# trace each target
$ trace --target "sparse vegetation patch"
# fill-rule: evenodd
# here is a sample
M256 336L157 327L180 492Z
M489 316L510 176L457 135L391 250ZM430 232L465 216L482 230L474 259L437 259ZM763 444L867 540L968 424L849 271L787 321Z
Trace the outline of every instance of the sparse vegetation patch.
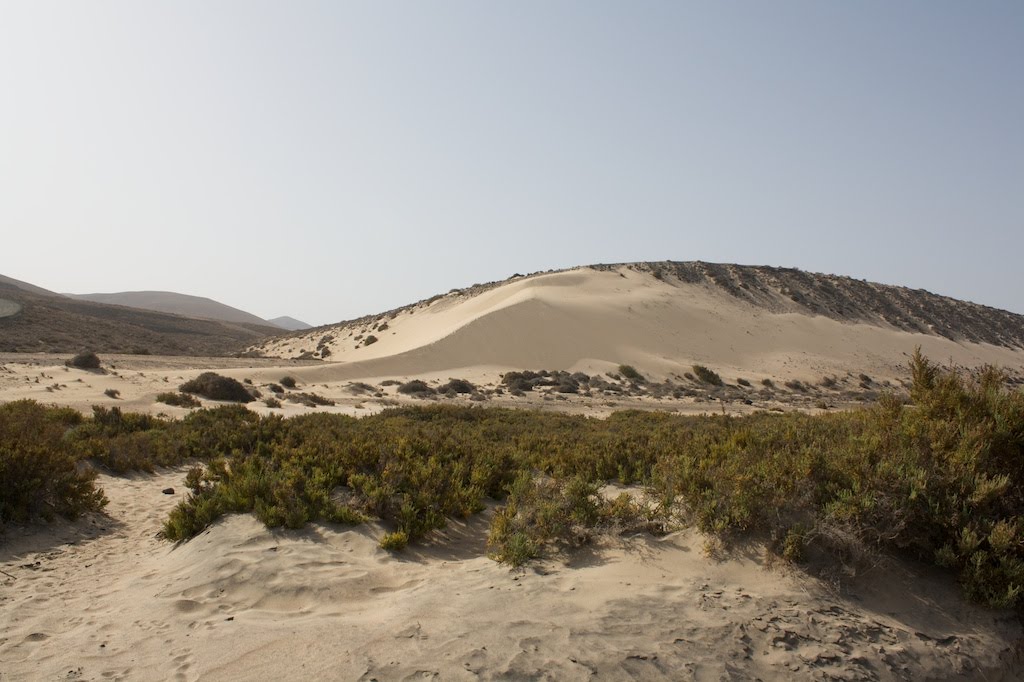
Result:
M631 365L624 364L619 366L618 371L625 379L632 381L643 381L643 376L636 368Z
M721 377L715 372L704 366L695 364L692 367L694 375L696 375L697 379L703 383L715 386L719 386L723 385Z
M93 351L85 351L75 355L75 356L66 362L67 366L83 369L99 369L101 365L100 359Z
M425 382L421 380L412 380L402 384L397 388L397 392L408 395L432 395L436 393L436 390L432 388Z
M107 502L106 497L95 485L95 471L90 467L79 463L80 457L65 437L66 432L85 421L78 412L69 408L46 408L32 401L22 400L0 405L0 529L10 521L23 522L39 517L49 520L59 515L73 520L84 512L100 510Z
M215 400L247 403L252 402L254 398L243 384L232 378L223 376L212 372L204 372L197 377L182 384L179 388L181 392L199 395L208 399Z
M173 406L188 408L201 407L202 403L194 397L186 393L181 393L165 392L157 395L155 399L158 402Z

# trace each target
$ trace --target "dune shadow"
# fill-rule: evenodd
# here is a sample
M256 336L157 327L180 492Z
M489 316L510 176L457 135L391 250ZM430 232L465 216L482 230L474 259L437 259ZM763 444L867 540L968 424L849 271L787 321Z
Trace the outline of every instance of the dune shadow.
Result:
M871 568L841 584L838 591L842 598L855 604L860 610L898 621L922 639L940 640L952 633L977 633L990 629L993 619L1005 614L1005 619L1020 624L1020 614L1011 610L989 608L969 601L958 584L953 573L941 568L902 558L884 557L878 566Z
M125 524L103 512L91 512L73 521L58 518L51 522L40 521L23 524L9 524L0 534L0 564L17 564L31 555L52 552L64 546L74 546L87 543L123 529Z
M488 551L487 540L492 513L489 510L464 519L449 519L445 527L432 532L425 538L408 546L401 552L394 554L395 558L399 560L422 562L435 561L464 561L486 556Z

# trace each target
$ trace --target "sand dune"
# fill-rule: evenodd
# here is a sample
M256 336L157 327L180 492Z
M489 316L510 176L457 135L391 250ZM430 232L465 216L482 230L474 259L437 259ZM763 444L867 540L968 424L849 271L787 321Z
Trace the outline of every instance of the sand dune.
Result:
M1024 365L1024 350L909 331L878 320L851 322L805 312L770 311L764 303L747 302L714 285L655 278L651 273L624 267L608 270L580 269L514 280L475 295L446 297L387 316L272 340L258 347L265 354L287 358L327 347L330 366L300 372L311 382L372 377L437 374L481 366L497 370L542 368L601 372L625 362L658 377L685 370L695 363L705 364L726 376L787 377L816 381L824 374L857 371L888 377L899 376L913 347L921 346L926 355L968 367L987 363L1016 368ZM369 334L379 339L367 347L364 342Z
M164 517L180 496L160 493L168 485L182 490L183 470L127 479L104 477L101 482L111 500L109 515L13 534L1 551L0 679L468 679L929 679L1013 679L1023 671L1014 651L1022 629L1013 616L965 605L949 580L896 562L848 582L841 593L808 576L765 566L762 549L755 544L721 561L705 557L700 536L687 530L660 539L645 536L605 538L589 551L517 572L482 557L487 515L452 524L430 542L394 556L378 548L375 527L312 526L303 531L269 531L249 516L230 516L189 543L175 547L154 537Z
M604 269L585 268L516 279L442 297L358 322L277 337L258 349L274 358L186 360L145 356L103 356L113 371L103 374L65 370L62 355L39 356L35 365L14 354L0 376L0 392L6 399L27 398L69 405L88 412L93 404L117 404L123 409L180 415L185 411L155 403L156 396L211 368L263 389L287 374L296 377L304 388L335 401L338 405L319 409L360 415L411 399L381 385L385 380L427 379L436 385L456 376L492 389L509 370L545 369L605 375L624 363L633 365L652 382L667 380L700 389L681 377L696 364L706 365L732 384L742 377L756 387L765 379L778 386L795 379L819 390L824 377L838 377L842 385L825 394L771 395L747 393L680 400L611 399L587 400L571 396L488 396L491 404L550 408L594 414L629 408L701 412L724 409L735 412L821 405L840 407L851 402L860 374L873 377L872 391L907 378L907 361L916 346L935 361L971 367L990 363L1024 375L1024 349L1015 344L1014 316L987 309L946 299L927 305L927 297L885 313L893 323L864 311L847 320L824 314L813 314L776 290L759 291L757 300L746 300L718 283L669 277L629 266ZM974 337L1002 340L1006 345L966 340L943 328L945 335L907 330L928 320L960 319L957 315L978 321ZM355 393L348 387L356 380L376 387L371 395ZM297 414L314 408L286 402L283 414ZM318 348L327 359L294 360ZM117 403L103 394L108 388L119 392ZM249 407L267 412L259 402Z

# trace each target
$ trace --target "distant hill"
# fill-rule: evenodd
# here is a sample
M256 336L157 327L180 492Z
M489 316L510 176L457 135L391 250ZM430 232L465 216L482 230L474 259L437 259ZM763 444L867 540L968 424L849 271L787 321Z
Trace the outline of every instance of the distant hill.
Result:
M132 291L128 292L80 294L64 294L71 298L112 305L117 305L178 315L193 318L219 320L228 322L266 326L275 326L271 323L257 316L208 298L164 291Z
M17 280L0 276L0 297L8 314L0 317L0 352L75 352L84 349L110 353L139 353L212 356L237 354L243 347L281 331L267 323L229 322L211 319L198 319L167 313L65 297Z
M313 326L289 316L282 316L267 320L272 324L289 331L298 331L312 328Z
M41 295L48 296L61 296L59 294L25 282L1 275L0 276L0 284L5 284L15 288Z

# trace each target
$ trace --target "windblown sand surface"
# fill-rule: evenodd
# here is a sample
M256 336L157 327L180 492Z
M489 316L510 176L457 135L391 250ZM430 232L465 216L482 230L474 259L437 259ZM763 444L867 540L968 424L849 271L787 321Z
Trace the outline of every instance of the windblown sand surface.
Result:
M0 679L551 679L953 679L1015 680L1022 671L1016 649L1022 633L1016 617L965 605L948 579L894 562L850 580L841 593L808 576L766 566L758 545L719 562L705 557L700 536L685 530L660 539L646 536L606 538L588 551L522 571L507 569L483 556L487 514L452 526L428 543L392 556L376 546L380 529L313 526L303 531L270 532L249 516L228 517L189 543L176 547L154 537L179 495L161 495L163 487L182 488L183 470L128 479L101 477L110 500L109 515L12 532L0 552Z

